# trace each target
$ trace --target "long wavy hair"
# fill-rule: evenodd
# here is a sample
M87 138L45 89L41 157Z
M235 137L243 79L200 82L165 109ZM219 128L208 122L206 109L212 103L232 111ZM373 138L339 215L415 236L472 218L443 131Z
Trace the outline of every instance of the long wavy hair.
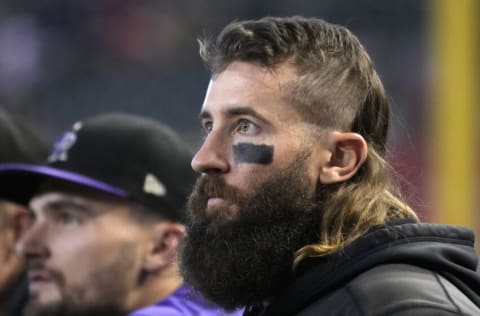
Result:
M390 110L388 99L381 81L375 70L368 54L357 38L346 28L320 19L295 16L286 18L268 17L259 20L234 22L230 24L214 39L199 39L201 57L209 68L213 77L219 74L232 62L239 61L253 63L273 71L279 66L287 62L295 67L297 76L291 79L282 89L285 100L295 107L305 120L314 124L324 131L335 130L356 132L364 137L368 146L368 157L354 177L343 183L325 186L320 217L320 239L318 243L305 246L296 253L295 265L308 256L322 256L338 251L368 231L371 227L399 219L410 218L418 221L416 214L402 199L398 191L391 181L391 169L385 159L387 137L389 128Z

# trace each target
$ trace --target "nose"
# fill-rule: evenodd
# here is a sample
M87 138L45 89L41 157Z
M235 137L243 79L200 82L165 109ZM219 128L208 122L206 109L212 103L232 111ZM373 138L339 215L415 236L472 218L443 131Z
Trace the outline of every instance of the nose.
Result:
M50 256L50 252L47 246L46 248L45 235L45 227L42 223L35 222L28 231L26 231L16 244L16 251L28 259L29 258L37 257L46 258Z
M212 131L206 138L204 142L196 154L193 158L191 164L193 170L199 173L210 174L217 174L226 173L229 171L228 152L228 148L226 144Z

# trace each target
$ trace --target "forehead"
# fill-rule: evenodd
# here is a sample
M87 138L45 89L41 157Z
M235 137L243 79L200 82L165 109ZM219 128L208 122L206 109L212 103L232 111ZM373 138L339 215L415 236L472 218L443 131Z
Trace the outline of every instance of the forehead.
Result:
M210 82L202 109L202 113L206 113L212 116L216 114L220 114L232 107L247 107L258 113L272 114L278 114L285 113L288 117L297 112L294 107L287 103L283 93L283 88L295 75L293 66L286 64L280 66L274 70L270 70L260 66L251 63L241 62L233 62L222 72L214 77Z

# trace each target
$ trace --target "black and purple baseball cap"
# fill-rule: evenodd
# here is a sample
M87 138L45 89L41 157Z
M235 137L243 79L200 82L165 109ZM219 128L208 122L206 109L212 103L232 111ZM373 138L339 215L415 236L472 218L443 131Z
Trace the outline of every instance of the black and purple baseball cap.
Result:
M67 181L112 194L119 197L138 202L154 211L158 211L170 220L181 221L185 216L185 205L196 179L196 175L190 166L192 153L188 145L179 138L169 127L151 119L134 115L118 113L108 113L74 123L72 127L59 138L45 164L30 164L13 162L0 164L0 196L26 205L44 180L51 178Z

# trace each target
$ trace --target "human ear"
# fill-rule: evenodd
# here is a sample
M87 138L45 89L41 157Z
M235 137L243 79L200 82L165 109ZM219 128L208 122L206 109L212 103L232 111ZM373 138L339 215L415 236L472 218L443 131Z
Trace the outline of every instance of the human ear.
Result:
M320 173L320 182L323 184L328 184L344 182L353 177L361 166L366 160L368 152L368 147L364 138L360 134L349 132L335 132L328 133L326 145L327 149L330 153L329 160L322 165Z
M144 262L144 270L150 272L155 272L171 264L176 258L178 247L180 243L186 234L184 226L180 224L167 222L156 224L152 229L151 240L151 246L149 249Z

